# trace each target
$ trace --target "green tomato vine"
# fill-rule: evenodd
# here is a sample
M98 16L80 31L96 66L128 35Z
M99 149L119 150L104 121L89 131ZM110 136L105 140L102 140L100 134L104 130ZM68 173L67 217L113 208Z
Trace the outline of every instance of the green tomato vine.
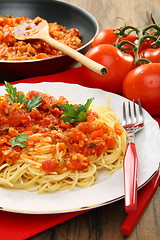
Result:
M147 39L151 39L153 40L150 46L152 48L159 48L160 46L160 25L154 24L150 24L152 25L147 26L144 28L137 28L133 26L128 25L115 30L116 35L117 33L118 38L115 44L114 43L115 47L116 47L122 51L123 51L123 46L126 44L130 45L132 48L134 53L135 61L135 65L139 65L141 63L152 63L147 59L143 58L139 58L139 50L143 42ZM121 40L123 41L119 42L119 39L126 36L132 33L133 33L138 37L137 42L136 44L126 40Z

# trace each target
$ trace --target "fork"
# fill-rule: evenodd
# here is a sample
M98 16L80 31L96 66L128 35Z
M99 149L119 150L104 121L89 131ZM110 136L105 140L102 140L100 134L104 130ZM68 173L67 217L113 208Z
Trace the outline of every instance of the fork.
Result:
M125 211L128 213L132 212L136 209L137 205L137 193L138 183L137 185L138 160L135 142L135 133L143 129L144 125L144 118L140 100L138 100L138 106L137 108L135 102L128 101L128 104L124 102L123 103L123 120L122 124L124 129L125 129L128 134L128 143L125 155L123 168L124 170L124 183L125 203ZM132 102L132 107L131 105Z

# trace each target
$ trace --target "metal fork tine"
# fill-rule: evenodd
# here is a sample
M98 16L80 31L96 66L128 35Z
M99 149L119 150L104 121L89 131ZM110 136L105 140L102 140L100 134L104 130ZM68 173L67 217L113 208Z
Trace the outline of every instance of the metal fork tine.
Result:
M135 122L138 121L137 114L135 101L133 101L133 123L137 123Z
M126 119L126 111L125 102L123 102L123 125L126 125L127 120Z
M135 101L131 102L132 101L124 102L123 103L123 123L121 124L125 125L132 125L136 124L136 126L137 126L138 123L143 123L144 121L143 113L143 109L142 109L140 100L138 100L138 108L136 105ZM136 131L139 129L136 127ZM132 126L128 126L130 127Z
M131 107L131 105L129 101L128 104L128 122L126 123L131 124L132 120Z
M144 120L143 112L140 99L138 99L139 113L139 118L142 123Z

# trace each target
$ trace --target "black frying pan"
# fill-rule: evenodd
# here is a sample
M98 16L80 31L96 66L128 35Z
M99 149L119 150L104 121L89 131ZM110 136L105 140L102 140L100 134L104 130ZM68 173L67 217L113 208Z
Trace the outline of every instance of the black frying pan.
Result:
M98 26L97 22L92 15L82 9L77 7L60 1L50 0L0 0L0 15L4 17L8 15L21 16L25 16L29 18L34 18L39 16L45 19L49 22L55 22L55 21L64 26L68 29L75 27L79 29L81 35L82 41L83 46L78 50L84 54L89 48L92 41L98 30ZM74 60L67 56L59 56L46 59L21 61L4 61L0 60L0 81L12 81L34 76L46 75L62 71L68 68Z

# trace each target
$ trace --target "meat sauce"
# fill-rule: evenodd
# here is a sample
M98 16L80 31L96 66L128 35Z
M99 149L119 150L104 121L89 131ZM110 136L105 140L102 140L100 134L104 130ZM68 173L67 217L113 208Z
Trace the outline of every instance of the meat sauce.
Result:
M62 52L52 47L48 44L41 40L30 40L24 41L16 40L13 34L13 27L14 27L24 22L29 19L23 16L19 17L16 17L12 16L4 17L0 16L0 60L7 60L11 61L20 60L31 60L47 58L57 56L62 54ZM49 23L49 32L50 36L56 40L57 40L74 49L76 49L82 46L79 30L77 28L67 29L63 26L57 23L58 22L52 22L54 23Z
M113 149L116 144L116 135L121 135L122 131L120 126L116 123L113 129L108 126L104 121L98 121L99 115L90 109L88 110L86 120L83 122L68 123L63 120L64 112L61 106L62 104L66 104L69 102L65 97L61 96L57 99L53 96L37 91L29 91L25 96L26 100L32 99L35 95L41 95L41 106L33 108L30 113L24 104L17 103L11 104L7 97L9 96L6 94L0 97L0 165L6 162L10 164L14 164L20 156L23 150L20 146L16 146L12 147L10 140L14 138L19 134L28 134L29 138L26 142L26 148L32 148L43 138L49 137L52 146L51 151L53 155L56 153L56 147L58 143L59 152L63 151L63 156L61 162L57 159L47 159L42 162L42 170L49 172L62 170L82 170L87 167L108 149ZM40 133L38 137L36 137L36 133ZM16 94L21 94L24 92L19 92Z

